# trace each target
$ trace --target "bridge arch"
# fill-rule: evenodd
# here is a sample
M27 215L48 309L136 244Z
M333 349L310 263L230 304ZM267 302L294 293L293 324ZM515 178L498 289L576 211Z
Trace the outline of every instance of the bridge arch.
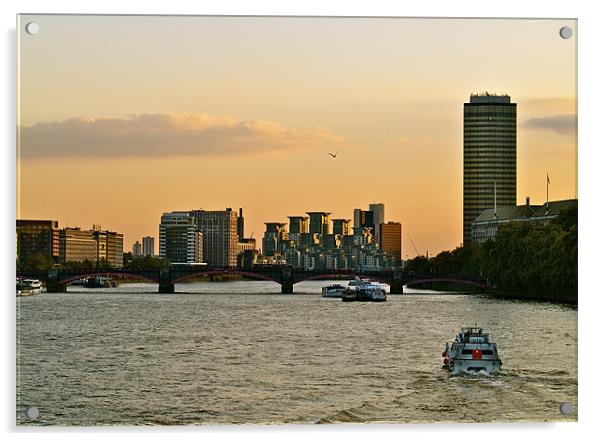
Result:
M462 285L466 285L480 288L481 289L485 289L488 287L485 283L468 279L464 279L449 277L427 277L423 278L420 278L408 280L406 284L407 287L411 287L427 283L436 282L441 282L454 283Z
M60 285L66 285L74 281L86 278L98 276L103 277L115 277L139 280L144 282L156 284L159 283L158 280L143 275L125 272L108 270L106 271L93 271L86 273L76 274L72 274L66 275L59 280Z
M250 279L258 280L269 281L281 284L281 281L263 274L259 273L252 272L248 272L243 270L231 269L225 269L221 270L200 271L183 275L172 279L170 283L180 283L189 279L202 276L220 275L225 274L230 274L241 275Z
M329 273L305 276L301 276L300 278L295 277L294 284L299 283L304 281L321 280L352 280L352 278L356 277L364 278L379 282L384 284L391 285L391 276L381 275L376 274L364 273L351 272L349 273Z

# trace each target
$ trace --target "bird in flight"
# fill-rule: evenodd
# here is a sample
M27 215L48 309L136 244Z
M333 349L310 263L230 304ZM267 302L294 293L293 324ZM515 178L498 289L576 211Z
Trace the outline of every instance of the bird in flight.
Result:
M335 154L329 152L328 154L331 156L333 157L331 158L336 158L339 152L338 149L336 153L333 153Z

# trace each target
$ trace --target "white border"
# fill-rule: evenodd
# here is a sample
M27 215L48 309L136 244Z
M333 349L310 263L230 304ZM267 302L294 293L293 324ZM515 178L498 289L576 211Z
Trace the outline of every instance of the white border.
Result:
M583 0L532 2L509 0L503 2L431 0L423 0L410 3L350 0L343 2L311 0L286 2L274 0L192 2L179 0L156 2L137 2L129 0L78 1L74 0L36 1L5 1L0 4L2 11L3 51L1 72L4 102L1 107L4 138L3 149L2 198L3 214L0 218L2 239L1 263L3 284L2 297L4 356L0 365L3 395L1 403L2 428L11 438L19 433L28 438L47 437L51 439L80 438L85 430L85 438L105 439L109 432L111 437L161 439L172 436L222 438L241 437L255 439L304 439L308 437L358 439L374 436L390 439L405 437L440 440L447 437L484 436L489 440L506 439L524 435L530 437L544 435L547 440L588 437L597 431L595 425L599 412L601 356L599 316L602 292L595 283L600 259L600 235L595 225L600 223L602 198L598 192L599 187L601 140L596 127L600 125L601 82L600 49L602 18L594 1ZM488 17L551 17L579 19L579 162L580 235L579 380L579 423L531 424L357 426L218 426L191 428L124 429L120 428L74 429L21 430L14 427L14 357L15 307L12 282L14 267L15 173L15 25L17 13L43 13L63 13L239 15L307 15Z

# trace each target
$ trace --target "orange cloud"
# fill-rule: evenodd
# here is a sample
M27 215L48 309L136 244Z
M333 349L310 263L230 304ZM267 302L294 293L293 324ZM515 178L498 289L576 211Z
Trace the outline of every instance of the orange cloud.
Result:
M160 113L154 114L131 115L125 118L105 116L88 116L22 127L20 133L20 153L22 157L92 157L191 156L245 154L270 151L286 151L300 149L328 149L346 143L343 138L320 126L307 129L287 128L273 121L257 120L241 120L233 116L218 116L202 113Z

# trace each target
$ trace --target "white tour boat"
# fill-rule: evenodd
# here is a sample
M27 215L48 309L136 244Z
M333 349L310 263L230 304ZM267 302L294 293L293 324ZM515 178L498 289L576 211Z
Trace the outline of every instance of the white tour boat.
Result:
M476 327L462 327L460 332L451 344L447 343L442 354L444 367L448 369L453 373L476 373L481 372L490 373L499 371L502 364L497 349L497 345L492 340L489 334L484 332L482 328Z
M343 286L339 284L333 284L322 288L322 297L335 298L341 298L346 288Z
M24 296L36 294L42 294L42 284L40 280L34 279L23 279L17 281L16 289L19 296Z
M342 300L347 302L352 301L363 301L382 302L386 301L386 291L383 285L367 280L362 280L356 277L357 278L349 283L349 288L346 289L342 296Z

